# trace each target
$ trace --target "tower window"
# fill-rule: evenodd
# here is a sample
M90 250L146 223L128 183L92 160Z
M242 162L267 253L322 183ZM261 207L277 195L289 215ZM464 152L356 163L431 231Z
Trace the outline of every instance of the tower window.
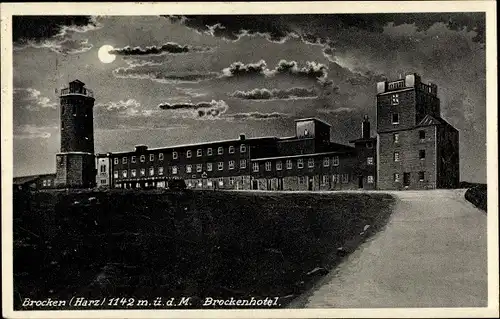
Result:
M419 139L421 140L425 140L425 131L421 130L420 132L419 130Z
M373 165L373 157L367 157L367 165Z
M399 152L394 152L394 162L399 162L400 160Z
M392 105L398 105L399 103L399 95L397 94L393 94L391 97L391 101Z
M425 150L419 150L419 157L421 160L425 159Z
M395 182L399 182L400 180L400 174L399 173L395 173L394 176L394 180Z
M397 113L393 113L392 116L392 124L399 124L399 114Z
M424 181L425 176L425 172L424 171L420 171L419 174L419 181Z
M393 142L397 144L398 142L399 144L399 133L394 133L393 138Z

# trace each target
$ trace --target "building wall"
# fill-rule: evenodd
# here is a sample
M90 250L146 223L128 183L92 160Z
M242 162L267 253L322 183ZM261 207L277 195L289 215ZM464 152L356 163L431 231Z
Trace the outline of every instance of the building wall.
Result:
M440 188L453 188L458 187L460 179L459 168L459 134L457 130L446 125L442 125L438 127L437 136L438 140L437 157L437 166L438 170L437 181L437 186Z
M97 170L96 179L96 186L99 187L110 187L111 182L110 179L110 164L109 157L103 156L101 157L96 157L96 166Z
M407 189L423 189L436 188L436 175L437 171L436 162L436 126L427 126L408 130L384 133L379 133L379 176L377 185L379 189L404 189L403 181L405 172L410 174L410 182ZM419 150L425 150L425 159L419 159ZM425 131L425 140L420 140L419 131ZM399 142L394 144L394 134L399 134ZM394 153L399 152L399 162L394 161ZM424 180L420 181L419 176L419 172L424 172ZM394 180L394 174L399 173L399 182Z
M415 120L415 116L416 112L415 107L415 89L406 89L397 91L385 93L377 95L377 131L381 132L400 129L408 129L413 127L416 125ZM399 124L392 124L392 113L399 113ZM392 104L392 97L397 94L398 96L399 104Z
M94 153L93 117L93 111L94 99L92 98L80 95L69 95L61 97L61 152L85 152Z

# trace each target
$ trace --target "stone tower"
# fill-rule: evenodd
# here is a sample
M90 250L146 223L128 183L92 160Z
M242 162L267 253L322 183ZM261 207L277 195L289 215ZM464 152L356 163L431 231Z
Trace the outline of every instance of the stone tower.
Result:
M70 188L89 188L95 186L95 175L96 177L94 150L93 110L94 102L93 92L85 87L84 83L78 80L71 81L68 87L61 90L60 95L60 107L61 152L56 155L56 178L55 183L57 187Z

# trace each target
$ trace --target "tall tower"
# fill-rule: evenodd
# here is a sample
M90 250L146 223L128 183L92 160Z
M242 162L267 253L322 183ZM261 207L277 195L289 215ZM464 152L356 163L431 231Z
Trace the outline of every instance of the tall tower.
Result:
M86 88L84 83L78 80L71 81L68 87L61 90L60 94L61 152L56 155L56 180L55 182L57 187L79 188L89 188L95 186L95 178L96 174L94 152L93 115L94 98L92 91Z

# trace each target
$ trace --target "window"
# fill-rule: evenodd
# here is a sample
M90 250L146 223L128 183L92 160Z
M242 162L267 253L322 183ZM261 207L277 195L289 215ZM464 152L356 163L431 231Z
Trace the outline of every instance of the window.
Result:
M230 160L228 164L228 168L231 170L234 169L235 163L235 161L234 160Z
M234 185L235 179L234 177L229 177L229 181L230 185Z
M223 154L223 147L218 147L218 154L221 155Z
M163 161L164 157L164 154L163 153L159 153L158 158L160 161Z
M241 144L240 147L240 153L245 153L246 151L246 145L245 144Z
M399 182L400 180L400 174L399 173L395 173L394 176L394 180L395 182Z
M419 174L419 181L424 181L425 177L425 173L424 171L420 171Z
M186 173L191 173L192 171L192 165L186 165Z
M223 170L224 166L224 162L218 162L218 170Z
M175 175L177 174L178 170L177 166L172 166L172 174Z
M187 150L186 152L186 156L187 158L191 158L192 154L192 151L191 150Z
M119 159L118 158L114 158L114 164L119 164Z
M392 116L392 124L399 124L399 114L397 113L393 113Z
M419 150L419 156L420 160L424 160L425 158L425 150Z
M136 177L136 169L132 169L131 172L131 177Z
M299 168L299 169L303 168L303 159L298 159L297 162L297 168Z
M308 136L309 134L308 130L306 128L304 131L304 136Z
M286 163L287 169L292 169L292 164L293 166L292 161L293 160L287 160Z
M122 176L123 178L127 178L128 172L127 170L123 170L122 172Z
M242 160L240 160L240 169L245 169L246 167L246 160L244 159Z
M104 180L101 180L101 183L102 185L107 184L107 180L106 179L102 179Z
M236 151L235 150L234 146L229 146L229 153L232 154Z
M197 157L201 157L202 155L202 149L197 149Z
M332 181L333 183L337 183L340 182L340 174L333 174L332 177Z
M400 161L399 152L394 152L394 160L395 162L399 162Z
M145 168L141 168L140 171L140 176L145 176L146 175L145 170Z
M127 157L123 157L122 160L122 164L127 164Z
M207 155L210 156L213 154L212 149L213 148L208 148L207 151Z
M367 165L373 165L373 157L367 157Z
M131 163L136 163L136 156L132 156L131 159Z
M207 171L212 171L212 163L208 163L206 164L207 166Z
M164 169L163 167L159 167L158 169L158 173L159 175L163 175Z
M368 142L367 141L366 146L368 149L372 149L373 147L373 143L372 142Z
M347 174L342 174L342 183L348 183L349 181L349 174L345 173Z
M253 172L258 172L259 170L259 163L255 162L254 162L252 166L253 170Z
M149 170L149 174L150 176L154 176L154 167L150 167Z
M299 176L298 179L298 183L300 184L304 184L305 182L305 177L303 176Z
M43 180L43 186L47 186L47 180Z
M339 156L334 156L333 159L333 166L339 166Z
M100 167L100 171L101 173L105 173L106 171L106 165L101 165Z
M422 140L420 141L425 140L425 131L421 130L420 132L419 130L419 139Z
M154 154L150 154L149 159L150 161L154 161Z
M398 105L399 103L399 95L397 94L393 94L391 97L391 104L394 105Z
M399 143L399 133L394 133L393 136L393 143L397 143L395 144Z
M219 186L223 186L224 182L223 184L223 179L221 176L218 180L218 182Z
M323 175L322 178L321 185L328 185L329 183L329 175Z
M269 161L268 160L265 164L265 170L267 171L271 171L271 162Z
M119 175L118 171L114 171L113 174L113 176L116 180L119 176Z
M145 155L141 155L140 158L140 160L141 162L145 162Z
M323 166L325 167L329 167L330 163L330 161L329 157L325 157L323 160Z
M208 179L210 180L207 180L207 185L208 187L212 187L213 183L212 180Z
M282 170L282 161L277 161L276 164L276 170Z
M374 176L370 175L368 176L367 177L367 183L369 184L373 184L374 182Z
M309 168L313 168L314 166L314 160L313 158L309 158L308 161L308 166Z
M202 164L197 164L196 167L196 171L198 172L202 172Z
M173 153L172 151L172 157L173 159L177 159L178 157L178 153L174 151Z

